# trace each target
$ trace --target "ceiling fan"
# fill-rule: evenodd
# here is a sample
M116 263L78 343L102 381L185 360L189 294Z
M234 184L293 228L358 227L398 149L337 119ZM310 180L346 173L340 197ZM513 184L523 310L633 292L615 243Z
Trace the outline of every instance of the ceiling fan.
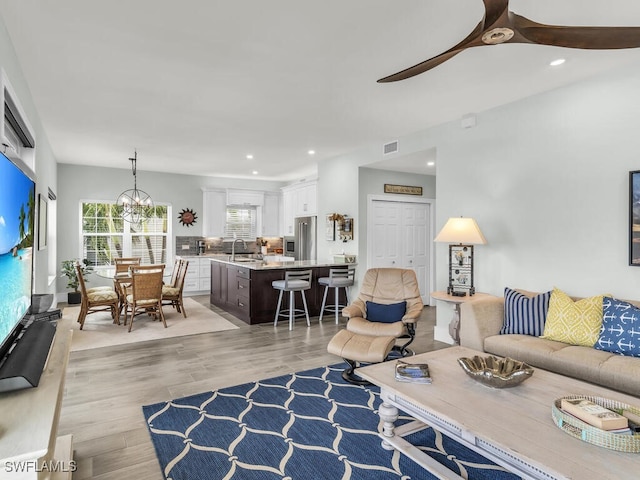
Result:
M538 44L583 49L619 49L640 47L640 27L608 27L558 26L538 23L509 11L509 0L483 0L485 11L484 17L471 33L458 44L441 54L392 75L379 79L378 83L393 82L406 79L425 72L445 62L468 48L486 45L494 45L506 43Z

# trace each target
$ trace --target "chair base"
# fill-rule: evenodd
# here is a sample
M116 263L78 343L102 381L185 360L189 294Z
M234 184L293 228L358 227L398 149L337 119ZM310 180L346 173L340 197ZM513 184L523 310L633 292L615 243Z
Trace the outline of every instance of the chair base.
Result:
M334 314L335 318L335 323L338 324L341 310L347 306L348 302L348 293L347 286L343 286L335 287L325 286L320 312L319 318L319 322L322 322L324 313L329 313ZM334 304L326 304L327 296L329 288L334 288ZM345 290L345 294L346 304L340 304L338 300L339 296L339 289L342 288Z
M304 290L289 290L289 308L285 309L281 309L284 290L281 289L279 295L276 312L274 320L274 327L277 326L279 318L288 318L289 324L289 330L293 330L293 325L296 318L305 317L308 328L310 325L310 321L306 299L304 292ZM295 308L295 291L299 291L302 298L304 309L299 309Z
M358 366L355 361L346 359L344 359L350 366L342 372L342 378L349 383L360 386L367 386L372 385L372 383L357 376L354 371Z

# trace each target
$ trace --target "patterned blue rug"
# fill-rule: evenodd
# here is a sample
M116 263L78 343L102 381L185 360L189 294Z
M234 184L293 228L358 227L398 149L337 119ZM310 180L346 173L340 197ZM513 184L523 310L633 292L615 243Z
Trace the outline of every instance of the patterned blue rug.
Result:
M436 478L403 455L382 448L378 432L382 429L377 409L381 402L378 388L354 386L345 382L340 375L346 364L338 364L200 394L142 407L164 476L168 480L290 480L343 480L432 479ZM445 466L464 478L472 480L514 480L519 478L472 451L428 427L406 438ZM410 417L403 415L396 425L411 421Z

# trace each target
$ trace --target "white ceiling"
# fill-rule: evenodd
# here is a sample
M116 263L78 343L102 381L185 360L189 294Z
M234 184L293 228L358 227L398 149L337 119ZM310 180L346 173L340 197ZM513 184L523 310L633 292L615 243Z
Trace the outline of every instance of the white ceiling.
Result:
M483 7L481 0L326 0L315 2L295 0L91 0L0 0L0 10L58 162L130 169L128 159L137 148L139 170L288 181L315 172L317 162L362 148L395 140L404 135L576 81L640 59L640 50L590 51L531 45L502 45L470 49L433 70L401 82L380 85L375 81L440 53L463 39L481 19ZM640 2L635 0L512 0L510 9L535 21L550 24L640 26ZM424 161L432 152L416 156L421 165L392 158L375 167L430 173ZM558 56L567 58L565 66L553 68L547 64Z

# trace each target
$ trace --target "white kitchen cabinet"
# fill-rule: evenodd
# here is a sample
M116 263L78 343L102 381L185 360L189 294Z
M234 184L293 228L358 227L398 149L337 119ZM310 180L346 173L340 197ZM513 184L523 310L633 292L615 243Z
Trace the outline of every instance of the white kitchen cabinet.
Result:
M265 192L261 191L247 190L241 190L227 189L227 205L240 205L263 206L265 202Z
M313 183L306 184L296 190L296 198L294 207L295 217L316 216L317 214L317 185L314 181Z
M277 237L281 235L281 224L280 220L281 216L280 212L281 196L276 192L264 192L264 201L262 219L262 230L259 234L264 237Z
M205 257L190 256L181 258L188 260L189 262L184 284L184 292L200 292L204 291L209 292L211 285L211 261Z
M294 220L296 217L317 216L317 181L311 181L288 186L282 188L283 194L283 223L285 236L294 235Z
M212 237L223 237L225 229L226 219L227 193L223 190L203 190L203 236Z
M283 190L283 195L282 199L283 207L283 236L294 236L294 202L295 200L294 195L294 191L288 190Z

